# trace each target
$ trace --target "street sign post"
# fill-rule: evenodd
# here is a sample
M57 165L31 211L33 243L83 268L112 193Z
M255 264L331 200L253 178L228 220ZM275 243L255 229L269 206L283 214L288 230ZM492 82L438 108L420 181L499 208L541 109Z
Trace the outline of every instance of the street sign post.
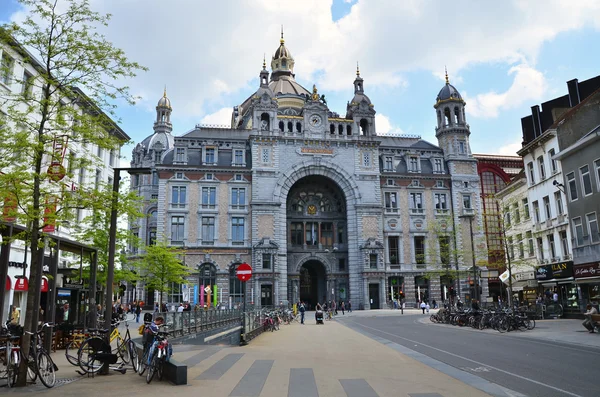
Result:
M241 263L238 267L236 271L236 275L238 279L242 282L243 286L243 331L240 345L248 345L245 337L246 329L246 282L251 278L252 274L252 269L250 265L246 263Z

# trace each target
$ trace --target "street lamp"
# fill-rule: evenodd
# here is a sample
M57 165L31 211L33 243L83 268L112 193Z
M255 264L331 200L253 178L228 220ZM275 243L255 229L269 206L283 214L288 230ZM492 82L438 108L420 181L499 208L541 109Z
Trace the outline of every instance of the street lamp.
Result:
M476 265L474 245L473 223L474 213L464 213L459 218L469 218L470 234L471 239L472 259L472 263L473 267L472 267L474 283L473 294L473 299L478 300L478 292L477 273L478 268Z

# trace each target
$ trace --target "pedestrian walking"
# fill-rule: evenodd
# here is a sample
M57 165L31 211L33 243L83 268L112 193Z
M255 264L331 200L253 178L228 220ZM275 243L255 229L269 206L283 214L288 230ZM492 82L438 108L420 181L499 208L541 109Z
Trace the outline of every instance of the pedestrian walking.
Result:
M426 303L426 304L425 308L427 313L429 313L430 309L430 307L429 303Z
M421 300L420 307L422 310L423 314L425 314L426 305L424 301L422 301Z
M140 319L141 311L141 305L139 301L135 306L136 323L139 323Z
M435 309L437 309L437 304L435 299L433 299L432 302L432 307Z
M300 302L299 307L299 309L301 317L301 324L304 324L305 316L305 310L306 310L303 302Z
M154 312L157 313L159 312L159 305L157 301L155 304Z
M345 305L343 301L342 301L340 305L340 309L341 309L343 315L345 315Z
M332 301L333 309L333 311L334 315L338 315L337 304L334 299L334 301Z
M348 312L351 313L352 311L352 307L351 300L349 300L348 303Z

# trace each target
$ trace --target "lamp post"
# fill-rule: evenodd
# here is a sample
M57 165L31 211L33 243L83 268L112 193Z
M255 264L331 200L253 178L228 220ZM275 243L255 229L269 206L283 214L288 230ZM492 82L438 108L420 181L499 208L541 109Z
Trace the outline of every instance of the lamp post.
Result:
M475 254L474 244L473 223L474 213L466 213L458 217L461 218L468 218L469 222L471 242L472 258L473 284L474 288L473 289L473 298L471 299L479 300L479 293L477 279L477 271L478 269L476 265Z

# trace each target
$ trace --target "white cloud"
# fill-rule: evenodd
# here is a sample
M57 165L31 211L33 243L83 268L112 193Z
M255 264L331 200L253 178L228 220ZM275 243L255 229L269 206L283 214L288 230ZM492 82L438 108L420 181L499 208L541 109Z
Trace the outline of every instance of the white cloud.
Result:
M392 135L390 134L396 135L405 133L398 127L393 126L389 118L381 113L377 113L375 117L376 131L378 135Z
M227 125L227 126L231 125L232 109L228 107L226 108L222 108L215 112L207 115L202 118L200 123L210 125Z
M514 143L507 144L503 146L502 146L498 149L497 153L501 155L510 155L514 156L517 155L517 151L521 149L522 147L521 143L520 142L516 142Z
M477 95L473 98L469 98L466 92L463 94L468 104L466 108L469 115L481 118L493 118L498 116L500 110L504 110L518 107L525 103L534 103L543 98L547 88L547 83L543 74L539 71L525 64L510 67L508 74L514 74L514 79L512 85L506 92L502 93L491 92Z

